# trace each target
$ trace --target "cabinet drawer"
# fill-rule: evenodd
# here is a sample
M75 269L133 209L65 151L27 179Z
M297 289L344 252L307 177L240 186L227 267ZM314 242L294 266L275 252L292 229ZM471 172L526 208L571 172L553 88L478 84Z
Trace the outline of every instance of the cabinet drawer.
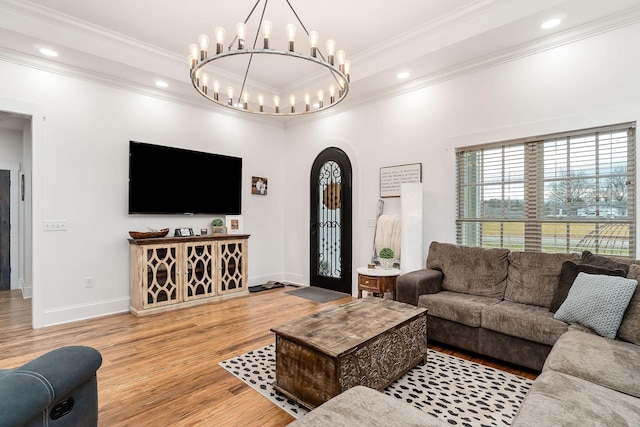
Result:
M363 275L359 275L359 284L358 282L359 288L368 289L379 290L382 283L381 282L383 278L379 277L375 277Z

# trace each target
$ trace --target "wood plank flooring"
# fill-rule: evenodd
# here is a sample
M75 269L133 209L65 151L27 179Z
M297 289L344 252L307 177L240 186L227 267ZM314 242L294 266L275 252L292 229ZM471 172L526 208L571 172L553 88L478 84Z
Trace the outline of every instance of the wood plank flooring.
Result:
M99 426L284 426L295 419L217 365L220 361L274 342L270 327L349 301L350 297L322 304L284 293L291 287L286 287L252 294L209 304L145 317L136 317L128 313L118 314L35 330L31 328L31 306L29 300L23 300L20 291L0 291L0 368L13 368L53 349L67 345L87 345L99 349L104 359L98 374L99 400ZM430 348L534 379L537 373L430 343Z

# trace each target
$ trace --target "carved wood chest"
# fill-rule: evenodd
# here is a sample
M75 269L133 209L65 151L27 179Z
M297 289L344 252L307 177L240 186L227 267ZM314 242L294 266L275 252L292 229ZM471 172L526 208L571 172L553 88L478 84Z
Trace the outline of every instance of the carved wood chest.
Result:
M426 363L427 351L426 327L427 323L426 310L408 304L371 297L360 299L272 328L276 336L276 377L274 388L312 409L355 385L362 385L379 390L383 389L422 361Z

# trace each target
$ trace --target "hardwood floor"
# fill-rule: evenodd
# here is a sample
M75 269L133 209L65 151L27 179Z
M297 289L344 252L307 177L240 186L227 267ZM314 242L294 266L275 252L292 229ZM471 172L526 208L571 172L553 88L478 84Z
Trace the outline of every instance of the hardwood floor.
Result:
M284 426L295 419L217 365L220 361L271 343L274 339L270 327L349 301L350 297L322 304L286 294L287 287L257 293L200 306L144 317L136 317L128 313L118 314L35 330L31 328L31 303L22 299L20 291L0 292L0 368L13 368L53 349L67 345L87 345L99 349L104 359L98 372L99 426ZM535 378L536 373L482 358L439 345L429 344L430 348L530 378Z

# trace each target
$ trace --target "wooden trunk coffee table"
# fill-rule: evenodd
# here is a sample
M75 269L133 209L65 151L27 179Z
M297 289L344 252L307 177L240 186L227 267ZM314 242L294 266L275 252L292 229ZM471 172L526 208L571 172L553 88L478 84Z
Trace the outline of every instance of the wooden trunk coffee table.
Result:
M426 309L398 302L371 297L366 297L271 328L276 337L276 378L273 388L312 409L355 385L362 385L379 390L383 389L416 365L427 358L427 324Z

